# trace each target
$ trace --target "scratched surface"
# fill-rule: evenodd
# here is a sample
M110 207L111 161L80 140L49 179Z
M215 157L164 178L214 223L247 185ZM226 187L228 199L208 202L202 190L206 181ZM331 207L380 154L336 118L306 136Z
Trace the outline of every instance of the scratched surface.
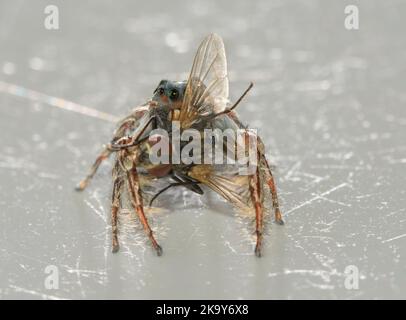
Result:
M104 1L51 2L59 7L60 30L52 31L44 29L44 9L48 1L0 1L0 298L42 299L87 298L256 298L323 298L405 298L406 290L406 170L405 51L406 5L404 1L353 1L360 9L360 31L349 31L344 28L344 5L342 1L263 1L220 4L216 1L154 2L121 1L113 6ZM108 140L114 128L107 115L122 116L134 106L145 101L162 78L181 80L185 78L197 46L203 37L212 30L224 37L229 63L231 100L235 100L251 80L255 82L254 90L239 108L239 113L251 127L258 128L267 146L267 154L273 165L286 225L282 227L269 223L266 228L264 257L258 260L253 254L254 239L251 221L241 218L220 198L209 192L201 198L179 189L165 195L157 203L164 209L147 212L165 254L158 259L149 246L133 213L125 211L121 214L121 252L114 255L110 253L109 201L111 192L110 163L104 164L88 190L78 195L73 188L86 172L102 144ZM50 290L45 287L46 266L55 265L59 272L59 289ZM345 283L347 266L355 266L359 271L359 290L347 290ZM67 110L87 111L86 107L99 110L91 116Z

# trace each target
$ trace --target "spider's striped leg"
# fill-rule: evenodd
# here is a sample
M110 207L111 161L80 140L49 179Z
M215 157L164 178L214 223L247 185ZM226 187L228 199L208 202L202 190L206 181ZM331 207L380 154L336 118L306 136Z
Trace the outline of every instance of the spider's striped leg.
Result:
M131 200L131 202L144 228L144 229L148 236L153 246L156 251L158 256L162 255L162 249L157 242L153 234L153 232L149 225L148 221L145 215L143 207L143 201L140 188L139 179L137 171L134 166L130 171L127 172L129 193Z
M99 155L96 159L94 163L91 167L89 174L80 182L76 188L77 191L82 191L86 188L90 181L96 173L101 163L111 155L112 151L108 145Z
M256 257L261 257L262 253L261 253L263 234L263 210L261 188L261 184L259 172L259 167L257 167L255 174L250 177L249 182L249 187L251 196L251 200L255 209L256 220L255 229L257 238L255 250Z
M118 214L121 207L121 195L123 182L122 178L116 178L113 185L112 199L111 212L112 235L112 252L115 253L119 251L119 243L117 233L118 235L118 227L117 223L118 219Z
M275 211L275 222L281 225L285 224L284 223L281 212L280 211L278 198L277 194L276 185L269 165L264 155L261 156L262 160L265 165L264 171L267 181L267 183L270 189L272 197L272 204Z
M85 189L93 177L96 173L101 163L109 157L113 151L111 145L113 143L118 139L124 134L126 130L132 127L135 121L131 116L130 118L124 119L121 124L116 131L113 138L111 143L106 146L96 159L94 163L91 167L89 174L80 182L76 188L77 191L81 191Z

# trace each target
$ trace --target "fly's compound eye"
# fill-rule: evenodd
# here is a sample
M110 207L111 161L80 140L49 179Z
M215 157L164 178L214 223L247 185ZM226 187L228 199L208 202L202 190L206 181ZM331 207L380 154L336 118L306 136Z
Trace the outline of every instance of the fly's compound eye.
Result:
M179 96L179 94L178 90L174 89L170 91L170 99L173 100L177 100Z

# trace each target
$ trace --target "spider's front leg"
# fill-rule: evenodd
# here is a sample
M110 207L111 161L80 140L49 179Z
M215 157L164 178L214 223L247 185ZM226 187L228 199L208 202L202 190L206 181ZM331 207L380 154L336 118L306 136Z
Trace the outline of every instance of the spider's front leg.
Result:
M112 141L106 146L96 159L91 168L89 173L78 185L75 189L78 191L83 191L87 187L89 183L96 173L99 167L104 160L108 159L111 154L115 151L112 147L112 143L121 138L128 129L132 128L136 120L136 119L131 116L124 119L121 122L113 137Z
M113 152L110 147L109 143L99 155L96 159L94 163L91 167L89 174L81 181L75 189L78 191L83 191L87 186L93 177L96 173L100 165L104 160L108 159L112 152Z
M153 232L149 225L148 221L145 215L143 206L143 202L139 180L138 174L135 166L127 172L129 194L130 196L131 202L152 244L157 253L158 257L162 255L162 249L154 237Z

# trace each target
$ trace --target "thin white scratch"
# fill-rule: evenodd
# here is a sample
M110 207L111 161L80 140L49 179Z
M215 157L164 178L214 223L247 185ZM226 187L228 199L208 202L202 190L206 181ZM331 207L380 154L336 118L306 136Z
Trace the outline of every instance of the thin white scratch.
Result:
M347 183L343 183L339 185L334 187L331 189L319 195L317 195L309 200L308 200L293 208L285 212L285 214L288 214L296 210L317 200L323 199L323 197L331 193L348 185Z
M404 209L397 210L392 212L387 215L387 217L398 214L398 213L403 212L406 210L406 208L402 208Z
M302 238L313 238L323 240L333 240L333 238L332 237L324 236L302 236Z
M104 271L93 270L79 269L68 269L67 272L70 273L88 274L93 274L103 276L105 276L106 272Z
M106 219L105 215L102 213L92 205L89 201L85 200L85 202L92 210L93 208L93 210L105 223L107 222Z
M329 178L329 176L327 176L321 177L313 174L302 172L301 174L306 177L313 179L314 180L307 184L307 186L318 183Z
M225 245L235 254L239 254L238 253L231 245L229 241L225 241Z
M342 273L339 272L335 269L334 269L330 271L318 269L318 270L301 269L297 269L289 270L291 269L286 269L282 271L284 272L268 273L267 277L274 277L284 275L308 275L320 277L326 282L331 282L331 277L334 276L342 276Z
M67 299L56 296L44 294L36 291L27 289L13 285L10 285L10 288L14 289L17 292L22 292L30 294L41 297L42 299L55 300L69 300Z
M85 298L85 294L81 280L81 275L79 271L78 271L76 272L75 272L77 276L77 281L81 291L82 298ZM80 270L80 262L81 256L79 255L77 259L76 266L76 270Z
M326 201L333 203L338 204L342 206L350 207L353 205L345 203L340 201L334 200L324 197L320 196L320 198Z
M306 279L306 283L307 283L311 286L315 288L317 288L323 290L334 290L335 288L335 286L334 285L322 284L318 284L313 282L308 279Z
M400 239L401 238L406 237L406 233L386 240L383 240L382 243L385 243Z
M290 170L286 173L285 178L285 179L289 180L292 175L301 165L301 161L299 161L295 163Z

